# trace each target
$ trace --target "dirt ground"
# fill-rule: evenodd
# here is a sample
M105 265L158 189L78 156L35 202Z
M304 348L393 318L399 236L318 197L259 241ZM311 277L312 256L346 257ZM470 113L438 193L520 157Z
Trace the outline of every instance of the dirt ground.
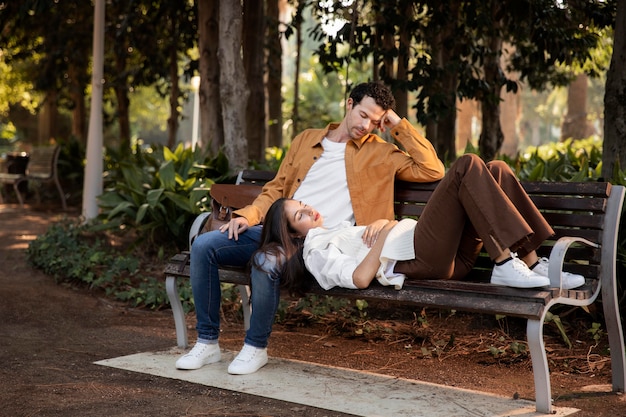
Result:
M170 310L152 311L132 308L81 288L55 284L53 279L28 266L25 261L25 250L29 242L60 216L57 211L48 211L40 207L27 207L24 211L13 205L0 205L0 350L0 416L250 416L277 417L282 416L339 417L345 414L167 379L94 365L95 361L136 353L170 348L177 342ZM426 311L426 325L412 312L392 313L388 306L372 306L365 335L356 335L353 328L341 330L337 322L306 326L293 321L275 327L269 346L269 356L290 358L375 372L525 399L535 398L529 357L510 353L511 343L525 341L524 324L513 319L498 323L493 317L459 314L452 315ZM603 339L596 346L590 335L575 325L567 329L575 348L568 349L554 328L546 325L546 342L552 374L552 390L556 406L580 408L579 417L604 416L626 416L626 396L610 393L610 357L606 355L607 340ZM226 317L220 342L223 348L239 350L243 339L242 322ZM194 338L194 318L189 315L190 341ZM505 349L504 355L494 355L494 349ZM76 216L78 212L71 211L63 215Z

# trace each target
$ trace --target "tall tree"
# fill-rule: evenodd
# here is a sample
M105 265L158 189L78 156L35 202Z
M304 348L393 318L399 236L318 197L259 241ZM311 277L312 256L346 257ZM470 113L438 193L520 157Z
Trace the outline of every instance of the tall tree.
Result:
M260 161L264 155L266 133L264 67L265 55L264 57L265 21L264 1L243 1L244 32L243 30L243 55L246 78L250 93L247 104L246 113L246 136L248 144L248 159ZM270 0L269 3L274 3L275 1Z
M586 138L592 133L593 129L590 125L587 119L587 102L588 76L584 73L579 73L568 87L567 102L567 112L563 120L561 127L561 140L565 140L569 138L578 139Z
M224 133L224 150L230 164L229 168L231 172L235 172L248 166L248 149L246 137L246 110L249 93L245 75L241 52L243 20L242 15L242 7L239 1L219 0L219 36L218 59L220 70L220 92Z
M284 14L286 6L286 0L267 0L267 54L266 67L267 113L267 132L266 145L272 147L279 147L283 145L282 130L283 121L282 116L282 69L281 22L281 12ZM297 7L300 8L304 1L299 1ZM300 36L300 32L297 28L297 35Z
M74 117L72 132L80 139L85 140L84 120L85 116L84 91L89 80L87 73L91 36L92 20L83 18L92 14L91 4L70 2L44 2L33 0L27 0L20 2L5 2L0 9L0 45L4 60L14 68L26 67L22 64L29 63L29 69L24 71L23 80L30 82L35 90L43 93L45 98L40 113L41 125L39 135L41 141L59 137L58 108L72 109ZM19 104L19 100L15 100L12 104Z
M626 122L626 1L617 1L616 17L615 21L613 54L607 76L605 91L604 107L605 117L602 176L608 180L612 178L618 168L624 170L626 166Z
M503 2L496 0L492 0L485 3L487 10L481 11L486 17L487 24L482 27L487 29L483 36L486 41L487 48L483 56L484 60L483 69L485 86L482 102L482 129L479 139L479 148L481 157L486 160L491 160L495 157L503 142L504 138L500 123L500 104L502 87L506 84L506 78L500 66L500 59L502 52L504 20Z
M198 14L198 45L200 57L199 64L199 70L201 79L199 93L200 101L200 136L199 145L216 154L224 143L224 128L221 113L220 82L220 68L218 60L219 26L219 10L220 2L213 0L197 0Z

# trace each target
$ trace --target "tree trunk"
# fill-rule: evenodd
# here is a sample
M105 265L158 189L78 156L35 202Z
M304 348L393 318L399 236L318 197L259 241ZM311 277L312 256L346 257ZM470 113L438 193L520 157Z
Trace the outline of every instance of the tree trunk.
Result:
M441 160L454 161L456 158L456 147L455 143L456 131L456 101L457 77L455 73L449 69L450 61L455 53L447 45L450 39L454 39L459 16L461 1L456 0L449 2L440 2L435 11L438 15L446 16L445 25L433 27L427 35L428 41L432 48L433 67L442 72L436 83L426 87L430 98L436 97L437 104L440 109L438 118L427 121L427 137L433 144Z
M434 93L442 96L441 100L444 111L440 114L436 123L437 125L434 145L440 158L444 161L453 162L456 158L456 99L457 75L450 71L443 71L440 77L440 82L441 90ZM437 55L437 66L444 69L452 58L450 50L439 44L439 49Z
M243 23L242 18L242 7L239 1L225 0L220 0L219 9L219 37L218 58L220 69L220 94L222 105L222 117L224 129L224 147L226 156L229 161L229 168L231 172L236 172L248 166L248 156L247 141L245 136L246 130L246 110L249 94L241 52Z
M262 161L264 156L266 133L264 67L264 59L265 19L263 5L264 1L244 1L243 8L243 17L245 21L243 35L243 54L246 77L250 92L246 112L246 135L248 143L248 156L250 160Z
M477 108L475 100L467 99L462 100L457 100L457 133L456 148L457 152L463 153L467 147L468 143L472 144L473 134L473 123L477 113Z
M199 91L200 117L200 134L198 146L216 154L224 143L224 133L223 129L219 83L220 79L220 68L218 60L218 45L219 35L218 31L219 7L218 1L212 0L198 0L199 51L200 55L199 70L201 79Z
M85 92L84 85L82 81L84 77L79 74L85 70L77 67L74 63L70 63L68 71L70 79L70 95L74 106L72 112L72 128L71 133L81 144L86 144L87 133L86 128L86 115Z
M520 96L519 92L508 91L503 87L501 90L502 100L500 103L500 122L503 135L503 140L500 152L503 154L513 158L517 155L519 146L518 123L520 112ZM512 79L519 80L519 74L515 73L509 73L506 68L510 60L510 56L515 50L515 45L507 44L502 48L501 65L507 78Z
M301 64L300 57L302 49L302 33L301 33L303 17L302 15L305 2L299 2L297 11L295 15L294 26L296 34L296 49L295 60L293 104L292 117L292 138L300 132L299 122L300 117L299 114L299 78Z
M503 134L500 123L500 94L504 83L503 76L499 61L499 54L502 48L502 39L496 36L492 36L489 42L490 53L486 55L484 66L485 83L489 86L488 90L481 101L482 117L482 129L479 140L479 147L481 158L486 161L493 160L502 145L503 139Z
M616 167L622 170L626 169L626 123L626 6L626 2L620 1L617 6L616 21L614 32L613 51L610 67L607 73L604 104L605 118L602 176L607 180L613 179Z
M282 114L282 95L281 91L282 83L282 48L280 40L280 33L279 29L281 12L287 5L285 0L267 0L267 50L266 76L267 96L267 104L268 126L267 131L266 146L275 147L283 147L282 128L283 123ZM299 28L296 28L297 35L300 36Z
M512 158L516 157L519 145L519 139L517 133L517 123L519 111L519 97L516 93L503 91L502 94L502 100L499 106L500 115L499 116L500 124L503 136L501 148L500 152Z
M411 44L411 35L407 27L410 21L409 19L405 19L400 26L399 31L398 53L397 64L396 78L398 85L394 90L394 95L396 102L396 112L402 117L409 117L407 84L409 67L409 60ZM412 16L413 2L408 2L405 6L405 16Z
M57 90L49 90L46 94L42 109L39 114L39 121L38 123L39 127L37 139L37 145L48 144L51 139L56 139L58 131L58 120L59 116L57 100L58 94Z
M586 138L592 134L593 130L587 119L587 101L588 79L587 74L580 73L568 87L567 112L561 127L561 141L565 140L569 138L578 139Z
M119 130L120 149L125 150L130 150L130 143L131 135L130 130L129 107L128 87L126 77L121 76L117 81L114 89L117 101L117 114ZM115 48L116 52L115 57L115 66L117 74L124 74L126 71L126 63L125 52L125 48Z
M170 115L167 121L168 127L168 133L167 146L171 149L173 149L175 145L179 122L179 112L178 108L180 91L179 84L178 70L177 49L176 35L178 32L177 23L172 19L170 19L172 37L169 52L169 69L170 85L171 85L169 98L170 110Z

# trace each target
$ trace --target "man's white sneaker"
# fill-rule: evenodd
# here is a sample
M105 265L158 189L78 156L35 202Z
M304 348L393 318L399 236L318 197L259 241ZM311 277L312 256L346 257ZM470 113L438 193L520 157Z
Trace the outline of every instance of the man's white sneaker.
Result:
M542 275L533 272L523 261L513 256L510 260L500 265L495 265L492 271L491 282L493 284L503 285L511 287L522 288L531 288L547 286L549 285L549 279Z
M244 344L243 348L231 363L228 368L228 374L243 375L254 373L262 367L267 364L268 360L267 352L267 348L257 348L247 344Z
M567 290L576 288L581 286L585 284L585 280L584 276L563 271L561 272L562 288ZM537 263L531 270L536 273L544 276L549 278L548 272L549 268L549 260L544 257L539 259Z
M221 352L218 344L207 344L197 342L190 352L179 358L176 362L176 368L184 370L193 370L198 369L205 365L217 362L221 359Z

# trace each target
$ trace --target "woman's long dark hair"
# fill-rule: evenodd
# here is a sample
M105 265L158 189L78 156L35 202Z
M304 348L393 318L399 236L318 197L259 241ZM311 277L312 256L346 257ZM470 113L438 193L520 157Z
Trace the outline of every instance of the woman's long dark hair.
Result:
M304 237L298 236L297 232L290 226L284 207L286 201L291 200L286 198L280 198L271 205L265 217L261 237L260 247L252 258L252 266L259 268L263 267L257 263L256 254L260 253L274 257L277 261L277 266L281 272L281 286L285 287L293 295L301 295L308 289L313 278L306 268L302 255L303 251Z

